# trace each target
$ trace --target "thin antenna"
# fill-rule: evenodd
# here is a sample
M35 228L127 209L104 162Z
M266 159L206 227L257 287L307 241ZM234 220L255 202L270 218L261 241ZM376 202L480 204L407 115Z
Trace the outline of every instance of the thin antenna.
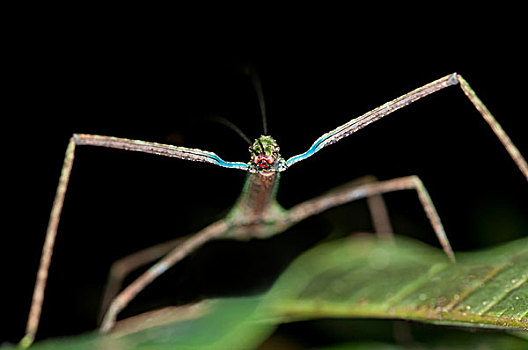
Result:
M234 131L243 139L250 145L252 144L249 138L234 124L225 118L217 116L215 116L208 118L211 120L217 122L226 126Z
M268 135L267 128L267 120L265 102L260 79L255 69L251 66L246 66L243 72L249 76L251 80L257 95L261 112L262 118L263 127L264 135Z

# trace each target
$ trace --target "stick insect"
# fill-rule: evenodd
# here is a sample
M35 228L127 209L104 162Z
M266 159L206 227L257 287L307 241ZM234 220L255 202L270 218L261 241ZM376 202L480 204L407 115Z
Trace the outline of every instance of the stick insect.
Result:
M263 239L279 234L304 219L329 209L358 199L367 198L372 212L375 230L390 235L392 231L380 196L384 193L403 190L415 190L427 216L443 249L451 261L455 262L455 257L431 198L418 176L409 176L383 181L368 178L347 184L329 192L286 209L280 206L275 198L281 173L290 167L391 113L420 99L450 86L459 85L463 92L489 125L528 181L528 164L496 120L461 75L454 73L420 87L362 115L322 135L303 153L284 159L280 154L280 149L276 141L269 135L259 137L249 146L250 162L227 162L214 153L202 150L157 143L106 136L83 134L74 134L69 141L48 225L26 330L26 334L20 344L28 347L33 341L38 327L50 262L64 200L77 146L86 145L142 152L204 163L247 172L246 181L240 196L226 217L210 224L195 234L157 245L124 258L113 265L103 301L104 316L100 329L103 333L113 329L117 316L137 294L168 269L208 241L220 239L245 240L256 238ZM119 293L121 282L130 271L158 259L158 261ZM265 109L259 83L255 84L264 122L264 133L266 134Z

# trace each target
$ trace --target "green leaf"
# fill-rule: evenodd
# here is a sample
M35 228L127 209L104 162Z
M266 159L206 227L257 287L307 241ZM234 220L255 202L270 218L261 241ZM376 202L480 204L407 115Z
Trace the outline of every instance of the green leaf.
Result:
M301 256L282 275L269 295L275 312L290 320L340 317L355 318L383 318L415 320L437 324L521 330L528 330L528 239L523 239L484 251L457 254L457 263L452 265L442 251L408 239L398 238L394 244L380 241L372 237L363 236L332 242L318 246Z
M528 334L528 238L515 241L485 251L457 254L457 264L452 264L442 251L409 239L397 238L395 243L382 242L371 236L357 236L320 245L302 255L286 270L268 293L260 297L210 300L200 304L198 308L180 307L143 314L124 322L109 336L93 334L37 343L31 348L36 350L55 349L132 349L150 350L173 349L249 349L257 347L273 330L277 324L288 321L325 318L381 318L415 320L444 325L492 328L516 331L518 343Z
M476 349L483 350L503 349L514 350L526 350L527 346L527 342L515 338L506 334L498 334L496 333L476 336L467 334L463 337L460 336L455 338L445 337L439 339L435 338L431 341L419 342L415 341L406 345L378 342L359 342L336 344L331 346L316 348L312 348L312 350L421 350L425 349L432 350Z
M40 342L30 348L37 350L66 350L75 349L80 350L101 349L153 350L174 349L191 350L208 349L250 349L255 347L267 337L272 329L271 325L256 320L263 317L258 316L258 306L262 298L229 298L231 299L208 300L205 308L188 319L177 321L170 321L173 317L180 318L181 310L170 309L161 315L157 310L157 315L153 316L149 313L138 316L136 320L128 320L127 324L119 328L108 336L102 336L96 333L73 337Z

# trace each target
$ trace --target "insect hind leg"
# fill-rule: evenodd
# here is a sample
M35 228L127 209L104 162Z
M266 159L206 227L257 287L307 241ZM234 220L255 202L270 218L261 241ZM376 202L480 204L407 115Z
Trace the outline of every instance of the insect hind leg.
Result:
M416 176L407 176L394 179L376 182L367 183L354 186L347 184L315 198L301 203L291 208L289 212L289 221L294 223L302 220L310 216L315 215L334 207L363 198L367 198L389 192L412 189L416 191L419 199L441 245L444 251L451 261L455 263L455 257L438 214L430 197L421 180Z
M100 324L104 315L107 310L110 303L117 294L118 294L124 280L129 274L139 268L163 257L180 244L187 236L185 237L181 237L162 243L146 248L119 259L112 264L107 281L101 304L98 324Z
M387 208L384 200L382 194L374 194L374 195L366 197L366 199L370 214L372 223L374 230L380 239L387 240L393 240L393 230ZM362 185L380 182L374 175L367 175L362 177L361 177L334 188L327 193L328 196L337 193L349 191Z

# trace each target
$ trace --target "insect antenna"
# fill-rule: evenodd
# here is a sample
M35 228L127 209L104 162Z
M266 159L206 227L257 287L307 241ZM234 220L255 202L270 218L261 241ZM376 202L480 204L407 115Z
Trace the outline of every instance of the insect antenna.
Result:
M245 66L244 73L250 78L258 98L262 119L264 135L268 135L267 126L267 121L266 108L264 98L264 94L263 94L261 82L259 76L256 71L252 66Z
M215 122L217 122L226 126L235 132L244 140L250 145L252 144L250 140L241 130L241 129L230 121L225 118L217 116L214 116L209 118L211 120Z

